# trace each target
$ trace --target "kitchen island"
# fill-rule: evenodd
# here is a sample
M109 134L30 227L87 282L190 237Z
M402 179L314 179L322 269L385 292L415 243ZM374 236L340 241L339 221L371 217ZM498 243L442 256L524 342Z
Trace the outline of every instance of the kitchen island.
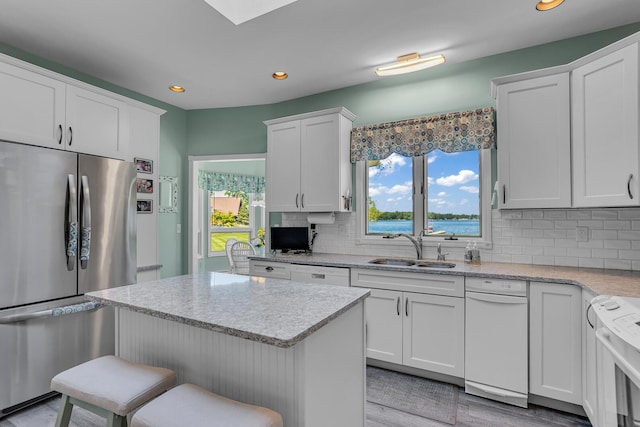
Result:
M206 273L176 277L88 293L87 298L116 306L116 354L131 361L169 368L176 371L179 383L192 383L233 399L270 408L282 414L286 426L364 426L365 372L364 300L369 294L369 290L302 283L284 280L216 273Z

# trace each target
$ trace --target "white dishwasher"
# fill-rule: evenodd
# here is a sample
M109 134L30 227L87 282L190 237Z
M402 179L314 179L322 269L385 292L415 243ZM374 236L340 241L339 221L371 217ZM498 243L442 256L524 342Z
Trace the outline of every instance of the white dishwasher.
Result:
M487 398L522 407L527 407L528 391L528 305L526 281L476 278L471 277L466 279L465 320L465 392Z

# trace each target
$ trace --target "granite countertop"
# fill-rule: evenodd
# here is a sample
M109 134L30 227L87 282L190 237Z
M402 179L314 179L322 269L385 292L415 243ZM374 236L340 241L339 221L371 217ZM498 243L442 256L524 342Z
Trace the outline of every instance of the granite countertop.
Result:
M262 257L250 257L251 259L296 264L336 267L361 268L383 270L415 272L431 274L460 275L471 277L497 278L523 280L578 285L600 295L613 295L631 297L640 297L640 272L620 270L564 267L508 263L483 262L479 265L466 264L460 260L447 260L456 264L455 268L449 269L396 266L369 264L370 260L381 257L373 256L326 254L317 254L307 255L281 255Z
M311 284L285 280L217 273L204 273L175 277L92 292L85 294L88 299L158 317L280 347L291 347L305 338L367 297L370 292L366 289Z

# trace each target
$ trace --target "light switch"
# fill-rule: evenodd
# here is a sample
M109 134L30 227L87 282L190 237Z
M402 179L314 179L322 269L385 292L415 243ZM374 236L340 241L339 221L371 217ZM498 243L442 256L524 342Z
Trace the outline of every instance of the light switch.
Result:
M181 224L177 224L176 228L177 234L180 234L181 232Z

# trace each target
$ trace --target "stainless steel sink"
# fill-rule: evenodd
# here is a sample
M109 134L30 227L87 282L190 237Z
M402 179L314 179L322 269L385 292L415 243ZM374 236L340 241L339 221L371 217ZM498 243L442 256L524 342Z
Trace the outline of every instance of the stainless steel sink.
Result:
M412 266L416 264L416 261L412 260L392 258L380 258L369 261L369 263L381 265L404 266Z
M437 261L434 262L428 261L426 262L417 262L416 261L415 266L419 267L430 268L454 268L457 264L453 263Z
M454 263L439 261L415 260L410 259L390 258L376 258L368 262L370 263L379 265L402 266L412 266L426 268L453 268L457 265Z

